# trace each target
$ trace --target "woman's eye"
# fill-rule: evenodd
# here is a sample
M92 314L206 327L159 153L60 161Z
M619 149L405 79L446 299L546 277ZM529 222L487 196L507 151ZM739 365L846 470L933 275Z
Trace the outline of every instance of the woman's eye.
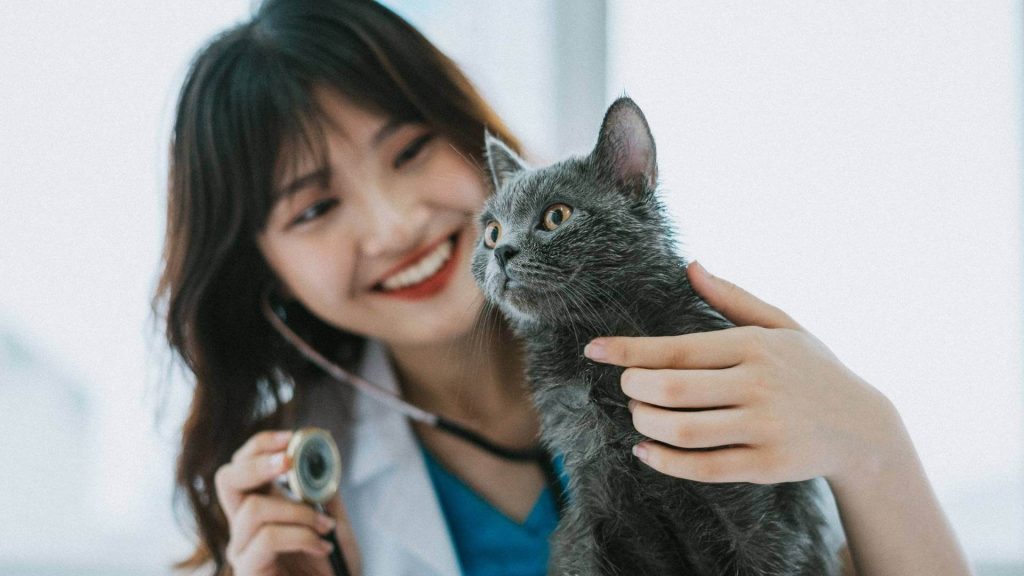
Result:
M303 211L293 220L292 224L296 225L311 221L319 217L333 208L338 204L338 200L334 198L322 200L313 204Z
M559 226L571 217L572 213L572 208L566 204L559 203L549 206L545 211L544 216L542 221L542 225L546 230L551 231Z
M394 168L398 169L407 162L413 160L421 151L435 136L433 132L428 132L413 140L408 146L401 151L394 161Z

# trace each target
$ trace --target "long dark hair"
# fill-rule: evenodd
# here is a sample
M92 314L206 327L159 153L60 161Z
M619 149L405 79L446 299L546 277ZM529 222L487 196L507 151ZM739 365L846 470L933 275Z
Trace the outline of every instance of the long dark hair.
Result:
M249 20L216 35L193 59L179 96L171 143L167 222L162 274L153 301L154 314L165 319L168 345L194 374L194 393L183 433L176 475L176 506L186 497L200 539L194 553L176 567L196 568L212 560L219 574L224 568L229 526L214 492L214 473L253 432L279 425L289 398L312 373L311 368L282 342L260 313L261 295L275 280L255 242L276 199L274 184L288 153L304 145L310 152L322 154L322 113L313 96L314 88L332 89L359 105L391 117L421 121L448 138L464 156L480 165L485 128L515 146L517 142L452 61L447 58L410 25L384 7L370 0L267 0ZM328 326L297 304L289 305L288 323L311 343L351 369L360 357L365 339Z

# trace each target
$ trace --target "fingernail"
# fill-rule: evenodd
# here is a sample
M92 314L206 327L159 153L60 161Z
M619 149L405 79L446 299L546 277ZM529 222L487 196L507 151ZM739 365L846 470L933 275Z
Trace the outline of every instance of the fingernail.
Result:
M584 352L585 356L594 360L604 360L606 357L606 350L603 342L599 340L592 341L585 347Z
M635 399L630 399L627 405L628 409L632 414L637 403Z
M278 452L272 456L269 460L269 467L275 471L283 469L285 454L282 452Z
M641 444L636 444L632 449L632 454L642 461L646 462L647 457L648 453L647 447Z
M329 553L333 551L334 547L334 546L331 542L325 541L321 541L320 544L321 548L325 553Z
M319 532L324 533L328 532L334 529L336 522L333 518L323 515L319 515L317 518L317 525Z
M288 430L284 431L277 432L275 436L275 440L280 443L289 440L292 435L292 431Z

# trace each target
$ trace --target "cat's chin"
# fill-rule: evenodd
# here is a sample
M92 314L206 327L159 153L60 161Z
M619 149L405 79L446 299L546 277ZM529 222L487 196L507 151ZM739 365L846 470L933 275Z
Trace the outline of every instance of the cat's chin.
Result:
M499 305L501 310L508 319L514 323L524 326L532 325L537 322L536 316L529 312L522 310L507 300L503 300Z
M536 312L530 310L531 296L518 282L510 281L496 292L500 293L491 296L491 300L511 322L523 325L529 325L537 322Z

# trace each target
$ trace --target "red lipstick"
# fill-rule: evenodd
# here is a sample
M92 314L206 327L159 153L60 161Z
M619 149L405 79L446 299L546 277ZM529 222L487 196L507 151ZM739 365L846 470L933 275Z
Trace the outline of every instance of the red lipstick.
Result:
M459 235L455 234L427 247L406 259L399 265L391 269L385 276L386 277L398 271L412 263L444 242L452 242L452 251L449 257L439 270L431 276L416 284L395 290L386 290L378 283L374 290L384 296L410 300L416 300L430 297L442 291L447 285L454 273L459 253Z

